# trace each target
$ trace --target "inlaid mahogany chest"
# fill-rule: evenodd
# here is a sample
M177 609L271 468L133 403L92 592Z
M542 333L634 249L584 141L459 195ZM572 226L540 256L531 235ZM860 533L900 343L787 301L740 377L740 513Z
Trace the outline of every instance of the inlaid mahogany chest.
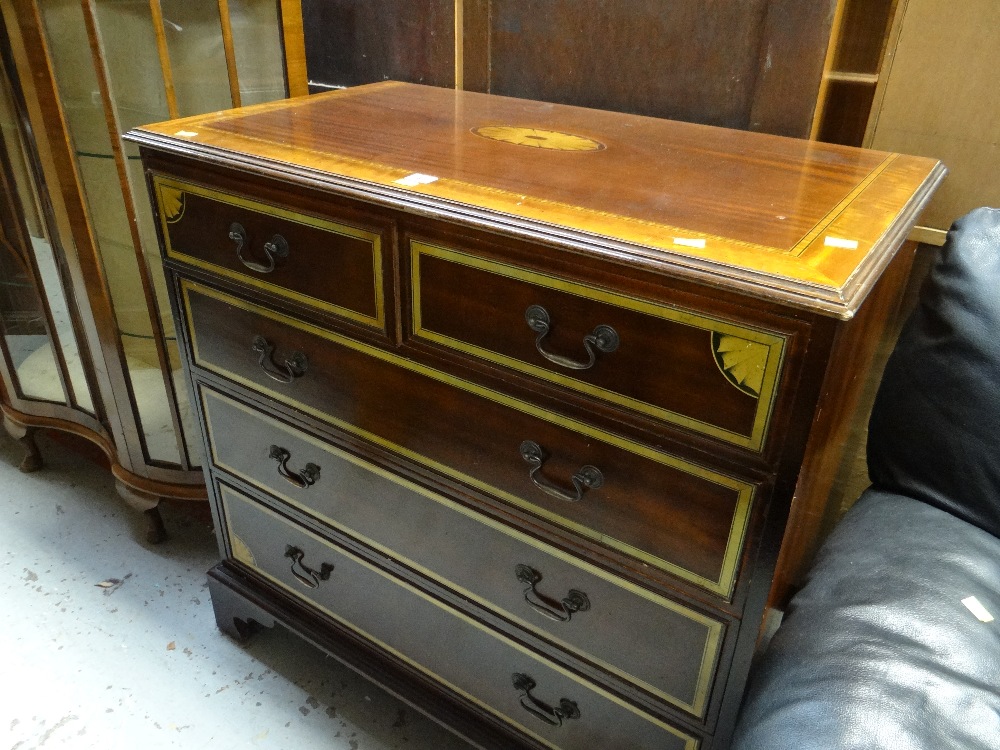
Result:
M140 128L127 136L141 146L190 383L202 422L222 561L208 574L220 627L237 636L277 622L327 650L483 748L725 748L766 611L781 606L811 548L880 337L907 275L910 256L897 251L945 171L934 161L639 117L390 82Z

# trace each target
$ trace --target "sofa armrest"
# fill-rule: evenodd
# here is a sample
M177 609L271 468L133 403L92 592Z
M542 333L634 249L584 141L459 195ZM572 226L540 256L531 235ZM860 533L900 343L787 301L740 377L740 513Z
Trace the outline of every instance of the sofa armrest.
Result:
M869 490L847 515L823 547L804 587L792 600L785 619L752 676L732 748L738 750L995 750L1000 747L1000 539L937 508L906 497ZM997 619L983 623L962 601L973 595Z

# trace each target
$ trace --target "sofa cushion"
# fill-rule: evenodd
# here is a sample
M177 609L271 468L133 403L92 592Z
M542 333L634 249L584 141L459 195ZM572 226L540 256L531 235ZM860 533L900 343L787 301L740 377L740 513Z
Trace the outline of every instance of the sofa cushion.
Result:
M1000 747L1000 539L917 500L869 490L841 522L823 547L803 589L792 600L785 619L756 668L744 704L732 750L995 750ZM982 622L962 601L971 595L997 620Z
M886 368L869 422L868 471L875 488L905 495L934 505L1000 536L1000 210L985 208L974 211L954 223L947 241L921 290L919 304L905 325Z

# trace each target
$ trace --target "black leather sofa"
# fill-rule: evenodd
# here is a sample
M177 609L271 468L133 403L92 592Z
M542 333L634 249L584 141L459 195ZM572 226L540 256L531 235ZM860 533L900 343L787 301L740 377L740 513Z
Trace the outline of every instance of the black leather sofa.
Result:
M1000 750L1000 209L978 209L955 223L920 292L919 303L905 325L884 372L869 425L868 458L871 486L825 542L803 587L792 600L783 621L752 674L732 748L746 750Z

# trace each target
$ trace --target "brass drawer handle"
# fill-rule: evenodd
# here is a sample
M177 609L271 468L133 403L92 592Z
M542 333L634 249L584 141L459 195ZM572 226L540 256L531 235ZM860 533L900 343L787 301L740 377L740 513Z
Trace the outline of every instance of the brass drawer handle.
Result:
M236 253L238 258L243 265L253 271L264 274L274 272L277 260L288 257L290 250L287 242L280 234L275 234L270 241L264 244L264 251L268 259L267 265L248 260L242 256L242 251L248 243L246 231L242 225L234 222L230 227L228 238L236 243Z
M332 564L322 563L318 571L308 567L303 563L304 553L301 549L287 544L284 556L291 560L291 571L295 578L308 588L318 588L320 582L328 580L334 568Z
M301 489L312 486L320 477L321 468L317 465L309 462L300 472L293 472L287 466L292 454L286 449L276 445L270 445L269 458L278 461L278 473L291 484Z
M592 332L584 337L583 342L589 358L587 362L581 362L559 355L545 351L542 346L543 339L548 335L551 327L551 317L547 310L539 305L530 305L525 312L525 318L529 328L538 334L535 341L536 349L544 358L553 363L568 369L577 370L584 370L592 368L596 362L597 352L610 353L616 351L620 344L619 334L611 327L603 324L596 326Z
M570 621L574 613L589 610L591 605L589 599L585 593L575 589L570 590L565 598L558 602L541 594L536 590L536 586L542 579L542 575L534 569L524 564L518 564L515 569L515 574L518 581L527 585L524 591L524 599L536 612L550 619L561 622L566 622Z
M602 472L594 466L586 465L580 468L571 478L575 491L571 493L552 483L539 473L547 456L539 444L530 440L525 440L520 446L521 457L531 466L529 477L536 487L550 495L568 502L577 502L581 500L585 491L589 489L597 489L603 485L604 481Z
M564 720L577 719L581 716L577 703L566 698L561 698L558 707L550 706L532 695L531 691L536 687L536 682L528 675L521 673L512 673L512 681L515 689L521 692L520 703L524 709L546 723L553 726L561 726Z
M258 354L258 365L271 379L283 383L290 383L295 379L305 374L309 362L303 352L297 351L293 352L289 357L285 359L282 366L275 365L272 358L274 347L263 336L257 336L253 339L252 351ZM266 359L269 364L264 364Z

